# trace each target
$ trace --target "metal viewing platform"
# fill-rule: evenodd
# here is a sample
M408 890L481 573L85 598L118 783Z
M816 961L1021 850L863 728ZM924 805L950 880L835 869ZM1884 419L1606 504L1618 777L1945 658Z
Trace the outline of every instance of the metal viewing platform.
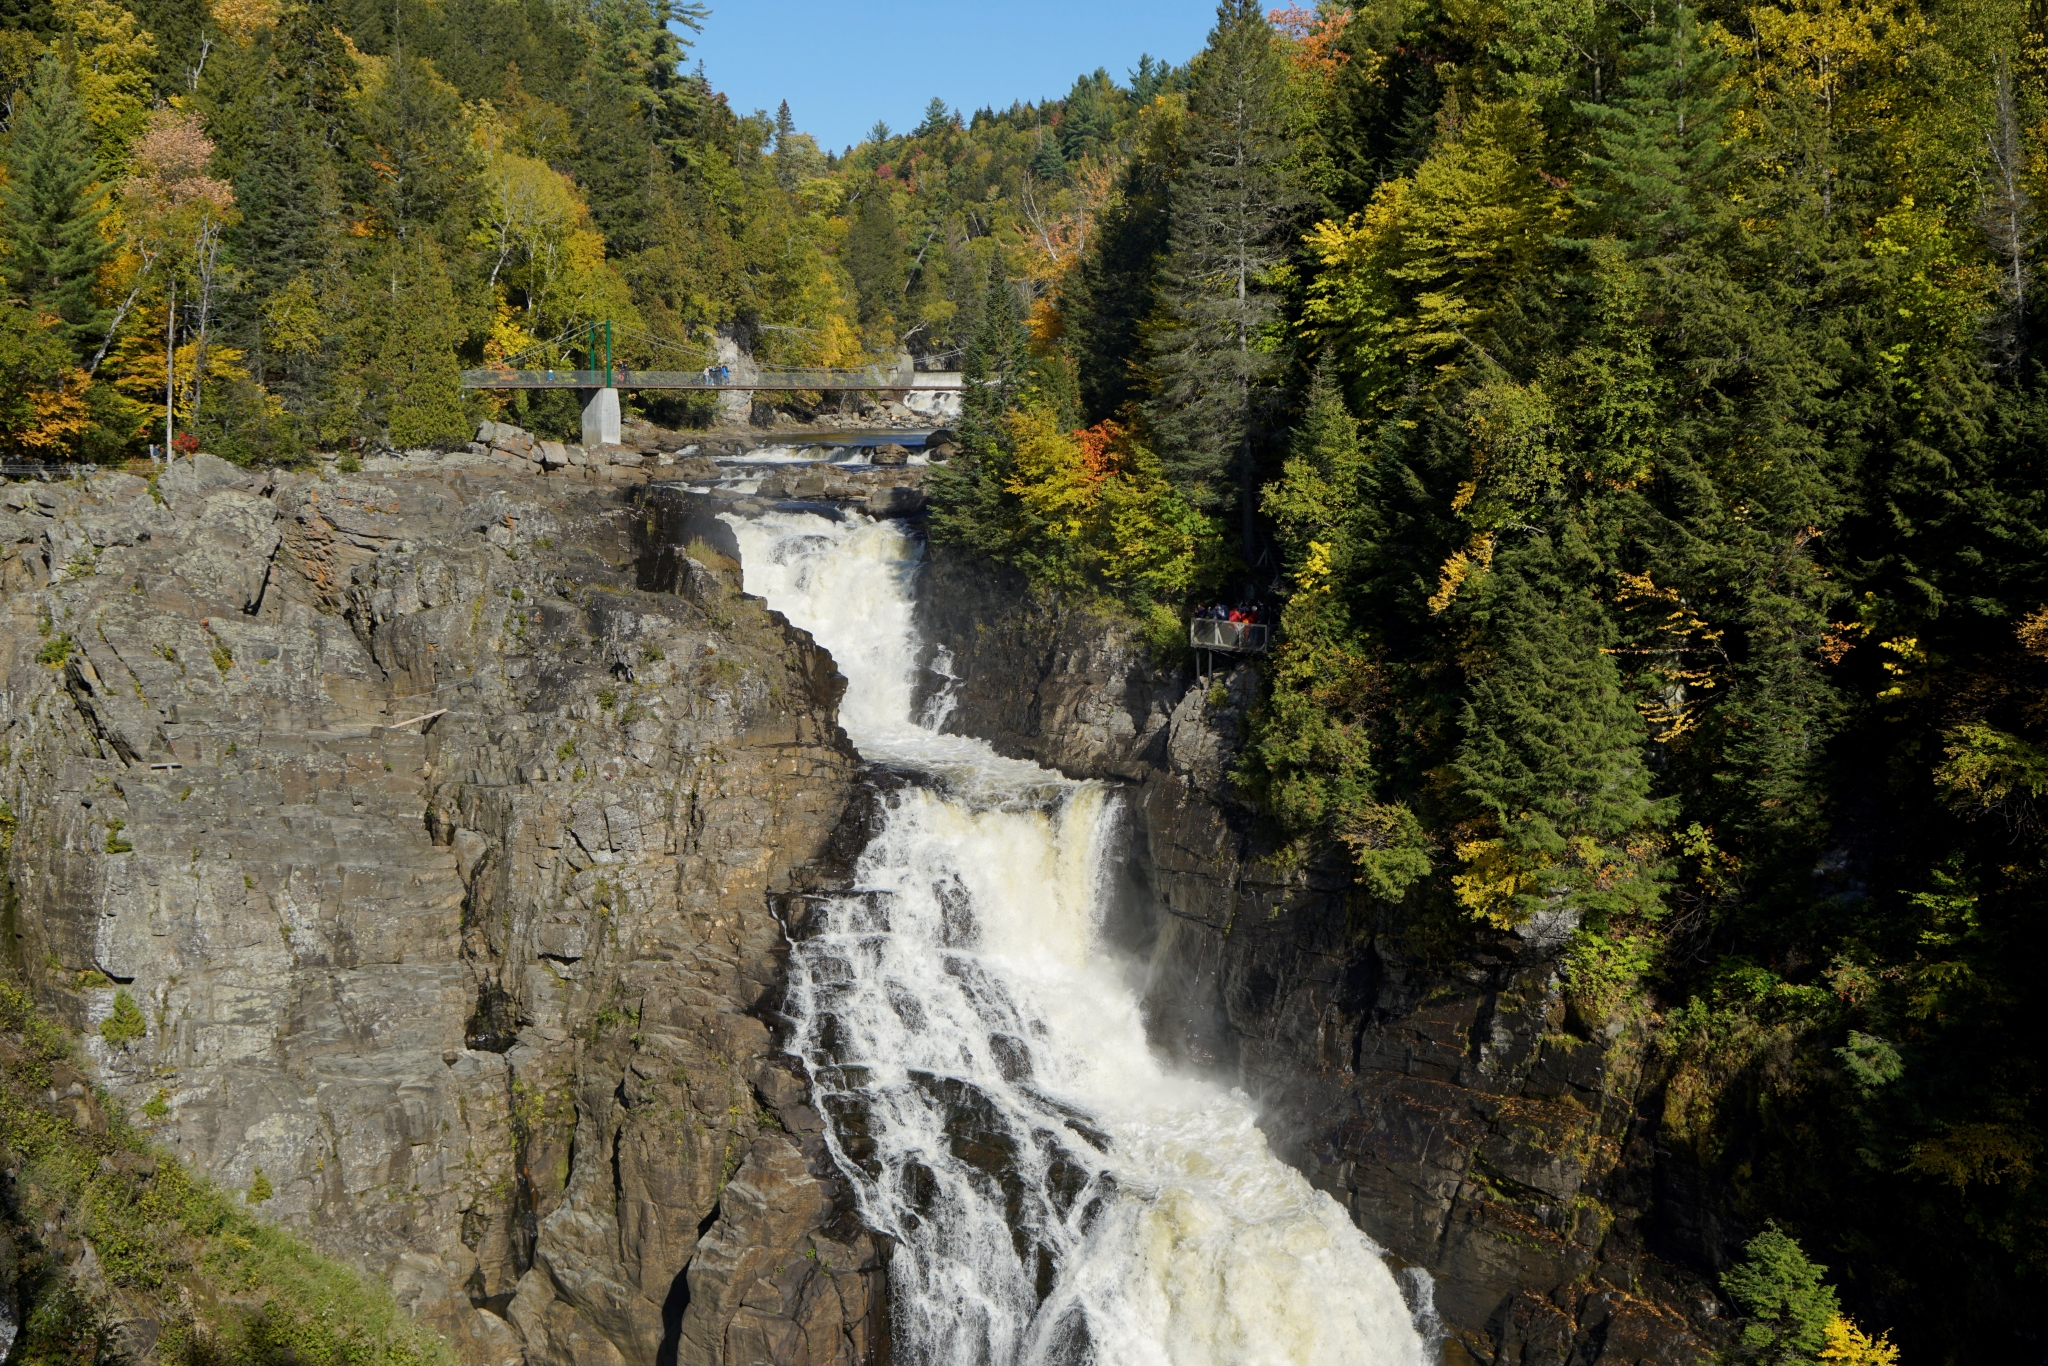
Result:
M1235 654L1263 654L1268 646L1271 627L1264 624L1244 623L1197 618L1190 623L1190 644L1192 648Z
M1196 654L1195 660L1198 677L1206 682L1214 677L1217 655L1246 656L1261 654L1268 648L1271 627L1265 624L1198 618L1190 622L1189 641Z

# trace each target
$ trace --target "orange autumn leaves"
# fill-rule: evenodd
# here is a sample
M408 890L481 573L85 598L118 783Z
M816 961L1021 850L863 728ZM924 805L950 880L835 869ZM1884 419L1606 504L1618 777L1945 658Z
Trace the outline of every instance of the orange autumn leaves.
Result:
M1190 505L1168 484L1161 462L1128 426L1110 419L1080 430L1065 430L1049 408L1033 404L1004 418L1016 452L1006 487L1052 547L1044 567L1054 580L1068 586L1131 584L1163 599L1180 600L1212 583L1221 570L1221 531L1216 520Z

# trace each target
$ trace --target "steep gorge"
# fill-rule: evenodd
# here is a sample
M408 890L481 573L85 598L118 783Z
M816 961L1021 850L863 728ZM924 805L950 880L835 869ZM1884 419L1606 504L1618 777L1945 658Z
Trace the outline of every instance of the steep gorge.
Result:
M879 1184L856 1150L875 1134L871 1099L836 1071L834 1026L801 998L844 965L825 947L878 893L892 846L940 883L1034 846L1030 814L1081 782L1115 808L1097 928L1075 930L1076 964L1112 945L1142 970L1142 1029L1169 1069L1248 1092L1231 1171L1260 1171L1266 1143L1433 1291L1452 1361L1701 1361L1717 1338L1713 1294L1656 1254L1708 1266L1721 1244L1653 1149L1655 1090L1640 1021L1590 1018L1564 995L1554 938L1501 935L1449 952L1391 913L1357 905L1340 869L1279 865L1229 795L1228 771L1252 671L1230 674L1219 693L1147 662L1122 624L1040 599L984 563L939 553L881 602L824 599L813 623L840 660L741 586L802 542L777 594L795 592L834 522L612 477L258 475L200 456L150 483L123 475L6 488L3 764L12 812L13 970L82 1035L89 1071L150 1137L278 1223L385 1282L468 1363L703 1363L944 1360L890 1334L885 1249L914 1247L935 1175L915 1161ZM987 1026L988 1078L938 1106L959 1192L1036 1171L1050 1194L1018 1281L993 1251L972 1294L1035 1361L1094 1339L1023 1327L1052 1292L1098 1335L1131 1288L1094 1203L1058 1193L1085 1169L1109 1199L1132 1172L1080 1151L1117 1105L1069 1116L1026 1085L1033 1065L1083 1091L1163 1085L1142 1056L1101 1077ZM910 793L949 790L912 719L1063 773L1003 778L980 816L916 816ZM1198 1284L1247 1284L1260 1212L1215 1207L1247 1228L1178 1245ZM1245 1322L1303 1322L1372 1297L1282 1277L1309 1301L1267 1297ZM916 843L918 821L968 821L987 844L953 854ZM900 1265L897 1300L961 1289L954 1268ZM1035 905L985 888L964 904L1038 934ZM993 1209L995 1246L1025 1235L1013 1191ZM139 1038L101 1032L124 996L143 1012ZM946 950L927 965L935 1004L955 977ZM942 895L930 908L941 941L962 912ZM1030 1159L1035 1123L1070 1135ZM872 681L902 673L879 710ZM1051 1281L1054 1264L1099 1271Z
M1191 1068L1210 1071L1251 1094L1277 1150L1347 1208L1357 1224L1402 1261L1428 1271L1450 1339L1446 1358L1505 1363L1699 1362L1725 1341L1718 1296L1692 1268L1715 1266L1734 1244L1680 1157L1657 1151L1659 1085L1642 1018L1567 999L1558 932L1460 934L1447 943L1438 928L1363 898L1342 866L1287 863L1233 795L1229 773L1257 680L1246 666L1201 687L1188 671L1151 664L1134 625L1030 590L1019 574L940 548L919 584L918 627L930 650L924 692L944 699L946 730L985 737L1000 752L1123 785L1132 814L1131 863L1139 885L1120 938L1147 966L1146 1006L1153 1044Z

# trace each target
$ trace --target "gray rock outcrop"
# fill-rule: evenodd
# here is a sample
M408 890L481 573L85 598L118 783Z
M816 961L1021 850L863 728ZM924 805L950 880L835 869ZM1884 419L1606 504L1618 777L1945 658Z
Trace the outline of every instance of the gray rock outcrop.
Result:
M852 794L855 760L834 720L841 680L811 640L741 593L717 523L683 494L453 470L432 475L261 475L200 455L148 480L121 474L0 488L0 790L8 802L13 967L83 1034L95 1078L155 1138L230 1190L270 1189L260 1213L384 1278L474 1366L862 1361L881 1326L877 1250L851 1219L798 1083L774 1057L768 1024L784 940L772 899L808 887ZM93 1030L124 994L143 1009L144 1036L115 1045Z

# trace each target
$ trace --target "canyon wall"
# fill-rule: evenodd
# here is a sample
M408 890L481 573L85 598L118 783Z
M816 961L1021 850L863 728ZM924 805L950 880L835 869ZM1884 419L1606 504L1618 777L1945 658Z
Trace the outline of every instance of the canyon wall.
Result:
M0 787L9 842L6 951L44 1005L82 1031L92 1079L151 1137L279 1224L382 1278L474 1366L866 1361L884 1333L877 1249L852 1218L798 1079L773 1059L768 1025L785 939L770 904L819 878L854 790L856 760L833 718L841 681L808 638L738 591L729 537L689 496L584 478L258 474L200 455L148 481L120 473L0 488Z
M987 738L1002 752L1123 786L1134 851L1117 937L1144 967L1153 1042L1191 1067L1212 1068L1255 1097L1274 1145L1401 1262L1428 1270L1447 1333L1446 1360L1525 1365L1705 1362L1724 1339L1719 1302L1697 1270L1727 1247L1728 1231L1698 1227L1694 1203L1673 1195L1654 1140L1661 1095L1644 1018L1622 1010L1585 1020L1564 997L1560 934L1444 933L1410 913L1364 898L1339 865L1283 861L1233 794L1229 773L1258 680L1249 666L1201 683L1186 668L1154 666L1129 623L1029 591L1019 575L937 548L921 571L917 618L931 653L921 687L947 711L946 730Z

